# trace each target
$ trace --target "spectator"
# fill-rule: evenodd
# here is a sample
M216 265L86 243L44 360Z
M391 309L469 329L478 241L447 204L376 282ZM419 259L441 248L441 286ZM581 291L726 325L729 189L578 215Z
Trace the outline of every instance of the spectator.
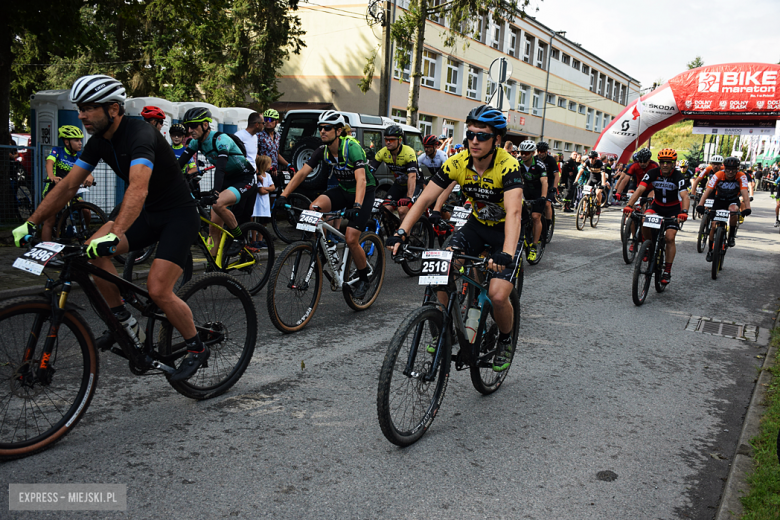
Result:
M252 216L255 221L266 225L270 220L271 214L270 195L275 189L270 173L272 162L270 157L263 155L259 155L256 159L256 165L255 184L257 188L257 195ZM258 248L267 248L267 244L262 239L258 241L258 237L252 237L252 246Z
M256 112L252 112L248 118L246 129L240 130L234 134L243 142L247 152L247 161L254 167L256 167L256 159L258 151L258 138L255 136L262 131L262 126L263 122L261 116Z

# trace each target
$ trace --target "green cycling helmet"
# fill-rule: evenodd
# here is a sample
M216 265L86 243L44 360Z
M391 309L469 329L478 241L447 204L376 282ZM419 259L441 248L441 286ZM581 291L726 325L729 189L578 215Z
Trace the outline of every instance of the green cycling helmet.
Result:
M71 125L65 125L60 127L58 131L58 137L64 139L83 139L84 135L81 129L75 126Z
M280 116L278 110L268 108L263 114L263 117L266 118L266 117L271 118L278 120Z
M185 125L189 123L206 122L212 122L212 115L209 109L202 107L195 107L186 111L183 118L181 122Z

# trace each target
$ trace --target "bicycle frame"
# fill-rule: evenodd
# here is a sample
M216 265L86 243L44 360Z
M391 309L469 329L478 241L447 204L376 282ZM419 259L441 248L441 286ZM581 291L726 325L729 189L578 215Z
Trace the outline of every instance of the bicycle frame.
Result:
M225 247L224 246L228 238L234 238L232 234L223 227L209 220L206 210L199 204L197 205L200 221L221 231L221 235L216 258L211 255L209 243L210 239L210 235L205 236L201 228L198 232L198 238L200 239L196 244L200 246L207 260L212 263L218 268L223 269L223 263ZM254 257L250 261L242 263L232 264L228 267L235 269L240 269L255 264Z

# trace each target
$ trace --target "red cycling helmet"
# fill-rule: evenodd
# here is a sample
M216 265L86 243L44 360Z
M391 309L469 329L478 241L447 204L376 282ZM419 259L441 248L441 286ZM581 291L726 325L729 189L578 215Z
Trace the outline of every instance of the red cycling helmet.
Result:
M141 114L142 118L147 119L154 119L165 120L166 116L163 110L158 107L154 106L145 106L142 110Z
M435 147L439 145L438 139L435 135L431 134L426 136L425 136L423 140L423 145L426 146L431 146Z

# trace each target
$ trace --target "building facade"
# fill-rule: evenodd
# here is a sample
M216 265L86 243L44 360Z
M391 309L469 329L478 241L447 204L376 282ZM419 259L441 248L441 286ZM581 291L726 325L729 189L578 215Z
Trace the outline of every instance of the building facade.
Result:
M445 134L459 141L465 136L464 118L471 109L490 100L497 87L489 77L489 66L498 58L506 58L513 72L504 86L508 107L509 139L516 143L524 139L547 140L554 152L588 151L606 125L639 95L640 85L637 80L608 63L531 17L517 18L498 24L489 19L478 22L474 32L478 37L458 42L453 49L443 45L447 19L429 19L426 26L420 94L418 125L424 133ZM300 55L292 56L280 73L279 86L284 95L275 106L282 110L309 106L384 115L405 123L409 86L409 71L393 67L392 78L382 77L382 29L380 25L368 26L367 4L338 4L320 5L301 3L299 9L307 46ZM358 89L367 57L378 48L372 87L365 95ZM379 107L379 89L383 81L390 84L389 107ZM409 0L398 0L395 16L401 17Z

